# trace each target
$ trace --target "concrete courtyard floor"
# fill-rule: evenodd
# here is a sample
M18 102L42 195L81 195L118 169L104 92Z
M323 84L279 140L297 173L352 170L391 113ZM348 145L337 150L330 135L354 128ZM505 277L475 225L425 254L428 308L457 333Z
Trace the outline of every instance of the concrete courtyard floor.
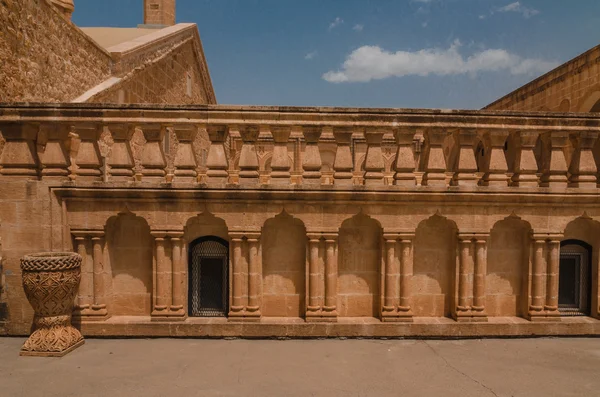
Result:
M88 339L85 345L67 356L59 359L19 357L18 352L24 338L0 338L0 396L258 396L559 396L600 396L600 339L593 339L431 340L260 340L130 339L113 340Z

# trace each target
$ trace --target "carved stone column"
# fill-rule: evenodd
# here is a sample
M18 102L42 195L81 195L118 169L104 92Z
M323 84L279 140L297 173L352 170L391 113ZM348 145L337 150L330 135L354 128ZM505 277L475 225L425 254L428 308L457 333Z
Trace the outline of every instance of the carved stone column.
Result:
M515 166L515 172L512 178L512 185L522 187L536 187L539 185L540 173L534 151L539 135L539 133L534 131L523 131L519 133L515 133L514 140L519 143L519 147L517 151Z
M321 185L321 175L322 161L318 143L322 132L321 127L313 126L302 126L303 134L306 142L306 146L304 154L303 169L304 170L303 177L303 183L309 185Z
M104 231L97 231L95 232L90 232L92 243L93 269L94 277L93 286L94 284L94 303L91 308L92 309L91 316L99 320L105 320L108 316L107 308L105 300L105 287L104 283L105 275L105 271L103 263L104 257L103 251L104 239Z
M239 173L239 185L254 184L258 184L259 180L259 162L256 148L256 144L259 134L259 127L255 125L242 125L239 130L243 143L240 154L239 163L240 172Z
M489 239L489 234L477 234L475 237L475 261L473 295L472 316L484 318L487 316L485 309L486 284L487 268L487 243Z
M545 256L547 235L543 234L534 234L532 244L532 262L531 295L531 299L528 316L532 321L545 319L544 307L545 301L544 287L545 279L545 274L547 265Z
M81 256L82 260L81 269L81 280L79 287L78 297L76 307L73 315L77 317L84 317L90 314L94 299L94 288L93 265L93 261L88 260L88 247L90 242L88 236L83 233L77 232L73 232L75 239L76 252Z
M400 294L400 265L397 254L397 241L399 237L397 233L386 233L384 235L385 247L383 251L385 267L384 290L384 301L381 314L382 318L382 321L398 321L398 310Z
M320 259L321 233L307 233L308 241L308 262L309 267L308 290L308 302L306 315L307 321L310 321L312 317L316 317L321 318L322 304L319 294L321 280L320 275Z
M260 233L246 233L248 248L248 305L246 308L246 312L245 317L258 319L261 317L260 304L260 294L262 283L261 271L262 261L260 254Z
M447 135L447 132L441 129L431 128L425 131L425 145L426 157L423 181L423 185L428 186L447 186L446 180L447 178L446 172L447 168L446 160L444 155L443 146L444 141Z
M145 141L146 141L142 148L141 159L141 164L142 168L141 172L143 180L158 182L165 182L166 168L167 164L163 146L163 140L165 139L166 127L159 124L148 124L141 127Z
M180 125L175 124L173 128L177 141L177 147L174 160L173 159L174 175L174 182L183 182L192 183L197 181L197 170L198 166L194 152L193 143L198 132L197 126L188 124Z
M400 279L400 303L398 308L399 320L400 321L412 322L413 314L411 307L412 289L413 265L414 260L413 253L413 243L415 236L414 231L409 233L400 233L400 254L401 258Z
M505 149L507 142L508 132L504 130L492 130L483 133L483 141L486 142L488 147L484 149L490 150L489 157L489 164L486 168L482 184L485 186L491 186L506 187L509 185L510 179L507 161L505 154Z
M398 129L394 134L397 147L396 159L394 166L395 171L394 180L394 184L399 186L414 187L416 184L416 177L415 173L416 169L414 147L415 129Z
M156 268L155 273L155 294L154 305L152 313L152 320L165 320L168 316L172 296L171 289L172 284L171 279L171 271L168 260L166 256L166 239L167 233L162 231L155 231L151 232L154 239L154 246L155 264Z
M168 235L170 237L172 257L171 259L172 267L172 297L169 315L172 319L179 319L183 320L187 315L184 304L185 302L185 282L187 273L186 268L185 253L183 250L183 232L169 232Z
M474 151L474 145L477 135L475 129L459 129L454 132L455 136L455 141L459 147L458 151L457 168L453 180L454 185L461 186L476 186L478 183L480 178L477 174L477 164Z
M458 304L455 313L455 319L458 321L470 321L473 298L473 279L474 269L473 246L474 235L459 233L458 239L459 249L459 253L458 288Z
M277 184L290 185L290 171L291 167L288 152L288 143L291 132L291 127L285 126L270 126L270 130L274 141L273 156L271 162L271 177L270 184Z
M382 150L382 143L385 132L378 129L366 129L364 134L367 144L367 150L365 158L365 168L364 181L365 185L370 186L370 185L379 186L384 184L384 176L383 172L385 167Z
M246 305L243 299L244 268L242 247L243 241L243 233L234 233L230 235L233 255L232 256L232 301L229 314L230 318L243 317L243 312Z
M546 316L559 318L560 314L558 310L559 280L560 245L561 240L563 236L558 234L554 234L549 236L548 246L547 275L546 300L544 308Z
M211 143L206 161L207 171L207 182L224 184L228 182L228 160L226 154L224 145L228 135L228 128L224 125L209 125L207 130Z
M596 188L598 184L598 167L594 158L594 148L598 139L598 132L594 131L583 131L571 136L571 140L574 147L572 158L569 169L569 187Z
M338 267L338 233L324 233L323 237L325 240L325 303L323 307L323 316L326 321L337 321L338 312L337 311L337 289Z
M335 158L333 167L334 169L334 184L336 185L347 186L352 185L353 160L350 146L352 139L352 131L345 127L340 128L334 127L333 132L337 145Z
M549 158L547 174L543 175L541 186L546 186L556 188L566 188L568 183L568 166L565 154L565 149L567 144L568 136L567 132L563 131L553 131L545 134L550 144L550 150L548 154Z
M105 271L103 263L104 257L104 230L94 230L74 229L71 232L75 239L75 243L77 252L82 258L81 275L81 282L79 288L79 302L76 308L74 315L86 321L102 321L108 319L108 315L105 297L106 294L104 282L105 276Z

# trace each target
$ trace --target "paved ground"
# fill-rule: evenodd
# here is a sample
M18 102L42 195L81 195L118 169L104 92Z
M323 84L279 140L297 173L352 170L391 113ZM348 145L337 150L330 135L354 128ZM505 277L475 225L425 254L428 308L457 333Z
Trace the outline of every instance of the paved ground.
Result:
M0 396L176 396L463 396L600 396L600 339L534 339L512 340L415 341L389 340L205 340L183 339L129 340L88 340L85 345L68 356L58 359L19 357L18 351L24 338L0 338Z

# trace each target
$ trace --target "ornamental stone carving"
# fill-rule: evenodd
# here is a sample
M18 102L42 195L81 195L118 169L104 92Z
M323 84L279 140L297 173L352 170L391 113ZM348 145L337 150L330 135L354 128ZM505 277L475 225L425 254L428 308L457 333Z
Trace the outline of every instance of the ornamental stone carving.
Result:
M81 277L81 256L75 253L43 253L24 256L21 260L22 280L25 293L35 313L34 317L33 332L21 349L21 355L28 356L61 357L83 344L84 340L80 332L71 325L72 312Z

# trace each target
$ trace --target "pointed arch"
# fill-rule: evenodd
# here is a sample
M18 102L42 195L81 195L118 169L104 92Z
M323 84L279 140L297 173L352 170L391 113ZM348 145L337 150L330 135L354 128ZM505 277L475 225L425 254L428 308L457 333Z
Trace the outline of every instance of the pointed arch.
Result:
M360 213L344 221L341 226L339 234L338 309L340 317L379 317L381 302L380 290L381 278L380 274L382 230L381 224L376 220L361 212Z
M185 241L189 243L201 237L210 236L218 237L229 242L229 234L226 222L221 218L218 217L207 211L188 219L184 228L184 235Z
M527 312L528 279L531 225L514 214L495 223L491 230L488 246L488 263L486 279L486 308L489 316L525 316Z
M457 231L456 223L436 213L429 218L420 222L416 230L414 253L413 286L413 297L412 308L415 316L430 317L450 317L453 305L456 265Z
M108 219L106 226L106 243L110 266L110 274L111 284L112 297L109 310L114 315L150 315L152 302L153 242L148 223L145 219L130 212L123 212Z
M305 312L305 288L306 250L306 228L302 221L293 217L283 210L279 215L267 220L262 229L261 242L263 270L262 314L266 317L303 317Z

